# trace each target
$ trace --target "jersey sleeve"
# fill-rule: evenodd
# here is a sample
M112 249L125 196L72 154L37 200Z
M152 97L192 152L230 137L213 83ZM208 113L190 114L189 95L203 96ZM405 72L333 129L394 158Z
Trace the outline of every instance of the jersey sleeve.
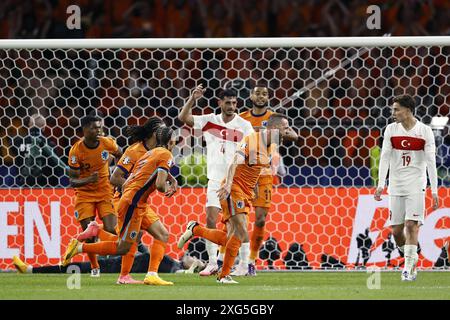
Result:
M77 146L72 146L72 147L69 152L68 165L70 169L76 170L80 170L80 159L78 150Z
M437 187L438 183L437 179L436 156L436 151L435 140L434 135L431 128L427 126L426 132L425 153L426 164L432 193L437 195Z
M392 149L391 136L391 131L390 126L388 126L385 131L384 136L379 165L378 180L378 188L384 188L388 171Z
M128 148L119 160L117 164L117 167L125 173L125 175L129 174L129 173L138 159L135 159L130 148Z
M193 116L194 122L193 128L196 129L202 129L206 124L209 120L210 121L214 116L213 112L212 114L209 114L197 116Z
M173 156L170 151L169 152L168 150L162 153L161 153L159 157L160 159L158 163L158 170L163 170L169 172L169 171L173 164Z

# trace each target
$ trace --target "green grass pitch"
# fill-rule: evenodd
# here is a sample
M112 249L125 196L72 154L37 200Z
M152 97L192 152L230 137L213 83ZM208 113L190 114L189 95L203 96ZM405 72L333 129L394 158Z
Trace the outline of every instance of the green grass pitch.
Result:
M416 282L400 282L400 272L381 272L380 289L367 289L367 282L371 274L360 272L261 272L255 277L248 277L234 278L241 283L234 285L222 285L215 282L215 277L201 277L197 274L160 274L163 279L173 281L176 285L169 287L160 287L141 285L116 285L117 274L102 274L100 278L90 278L88 274L81 274L80 289L68 289L67 282L71 274L24 274L6 273L0 274L0 299L69 299L73 300L84 299L94 300L105 299L139 299L162 300L228 300L232 299L245 300L271 300L348 299L450 299L450 272L420 272ZM134 274L135 279L143 279L144 274Z

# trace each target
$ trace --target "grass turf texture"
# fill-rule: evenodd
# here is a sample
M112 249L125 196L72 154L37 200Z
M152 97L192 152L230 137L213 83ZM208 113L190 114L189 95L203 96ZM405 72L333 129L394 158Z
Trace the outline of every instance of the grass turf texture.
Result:
M400 282L400 272L393 272L381 273L381 289L368 289L366 284L368 279L372 274L361 272L303 272L299 273L259 273L257 277L234 277L240 283L236 285L222 285L215 282L215 277L201 277L197 274L161 274L164 280L173 281L176 285L169 287L160 287L141 285L116 285L117 274L102 274L100 278L92 278L87 274L81 274L81 289L69 290L66 285L68 279L71 274L22 274L8 273L0 274L0 299L96 299L138 299L161 300L259 300L344 299L450 299L450 272L419 272L418 279L414 282ZM134 279L143 279L145 274L134 274Z

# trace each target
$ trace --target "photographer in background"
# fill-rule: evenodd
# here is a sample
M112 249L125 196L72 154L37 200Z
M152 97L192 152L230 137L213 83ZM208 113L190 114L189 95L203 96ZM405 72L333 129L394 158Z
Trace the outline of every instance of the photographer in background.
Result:
M32 114L30 118L25 120L25 125L28 130L28 135L24 137L19 136L14 139L14 148L15 158L14 164L19 170L19 175L16 179L16 185L23 187L37 187L60 186L60 182L59 178L64 176L65 165L58 156L54 153L54 145L44 136L42 131L46 125L45 118L39 114Z

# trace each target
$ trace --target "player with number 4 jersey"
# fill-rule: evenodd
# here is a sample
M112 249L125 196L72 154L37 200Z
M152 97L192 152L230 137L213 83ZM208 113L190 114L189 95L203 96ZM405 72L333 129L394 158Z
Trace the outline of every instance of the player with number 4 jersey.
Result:
M216 225L221 206L217 193L226 174L227 169L233 158L238 145L244 137L254 132L251 124L236 114L237 102L237 94L235 90L231 89L226 89L220 92L218 104L222 113L218 114L212 113L198 116L192 115L192 108L195 102L202 97L205 90L201 84L194 89L178 117L180 121L197 130L200 130L206 142L207 154L207 173L208 181L206 211L208 228L216 228ZM217 262L217 252L218 246L206 239L206 247L209 258L208 266L199 274L202 276L207 276L215 274L219 269Z

